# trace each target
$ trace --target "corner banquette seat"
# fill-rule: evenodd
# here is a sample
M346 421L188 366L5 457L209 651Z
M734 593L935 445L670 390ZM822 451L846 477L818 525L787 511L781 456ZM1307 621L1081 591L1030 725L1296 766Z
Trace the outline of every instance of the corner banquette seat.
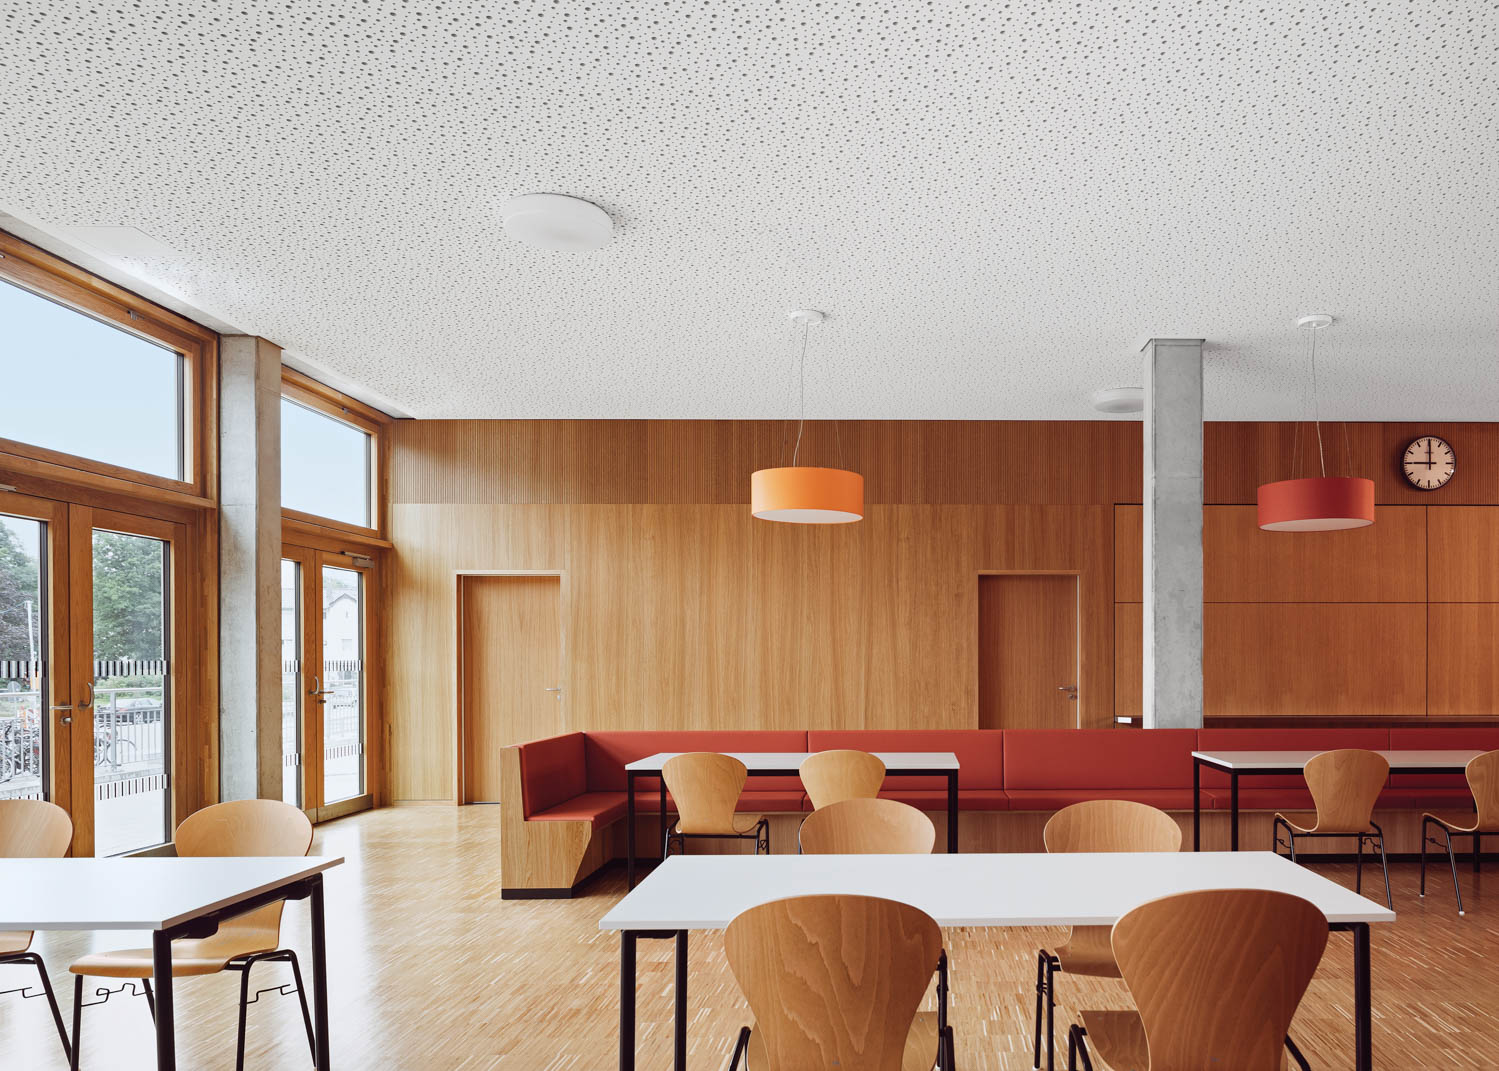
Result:
M1470 728L978 730L644 731L576 732L505 748L502 754L502 887L506 898L566 897L604 863L625 856L626 763L659 752L805 752L848 748L876 752L952 752L958 756L962 839L975 850L1040 850L1040 832L1048 815L1073 803L1095 799L1125 799L1173 812L1191 833L1193 750L1499 748L1499 728ZM1276 810L1307 809L1313 804L1301 776L1258 776L1240 783L1241 826L1246 847L1269 847L1269 815ZM1471 798L1462 775L1393 775L1376 810L1411 811L1413 824L1420 809L1471 807ZM740 808L795 825L811 807L798 777L751 777L741 797ZM889 775L880 796L913 805L945 822L946 792L943 778ZM1201 781L1205 847L1226 846L1230 792L1226 774L1204 768ZM657 778L637 778L638 853L654 858L661 794ZM777 850L792 850L796 837L777 836Z

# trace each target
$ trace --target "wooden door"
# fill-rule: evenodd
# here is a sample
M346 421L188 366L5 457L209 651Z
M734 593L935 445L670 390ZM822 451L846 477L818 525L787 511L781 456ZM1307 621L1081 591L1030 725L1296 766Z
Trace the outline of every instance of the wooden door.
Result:
M462 797L465 802L498 802L500 798L500 750L505 746L564 732L561 656L560 577L553 575L469 576L460 578L460 613Z
M1081 699L1078 692L1077 578L1073 575L1007 574L979 577L979 727L986 729L1078 728Z

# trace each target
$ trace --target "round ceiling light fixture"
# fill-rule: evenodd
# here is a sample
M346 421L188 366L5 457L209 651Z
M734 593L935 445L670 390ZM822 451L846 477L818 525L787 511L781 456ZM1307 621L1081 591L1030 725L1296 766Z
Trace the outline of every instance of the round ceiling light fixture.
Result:
M1099 412L1111 414L1131 414L1143 412L1144 406L1143 387L1116 387L1097 390L1091 396L1091 405Z
M548 193L532 193L511 198L501 209L502 226L508 235L530 246L551 251L582 252L603 248L612 238L613 225L608 213L593 203L567 195Z

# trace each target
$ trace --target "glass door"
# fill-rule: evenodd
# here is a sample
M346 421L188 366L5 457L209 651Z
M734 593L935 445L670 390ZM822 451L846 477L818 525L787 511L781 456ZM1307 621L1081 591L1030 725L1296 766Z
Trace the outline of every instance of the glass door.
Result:
M283 718L283 797L300 806L317 822L370 806L366 748L369 707L367 654L372 563L369 558L283 544L282 556ZM294 783L299 793L295 801L290 794Z
M52 753L54 739L49 664L51 608L49 604L48 561L51 510L46 503L31 503L21 497L0 492L0 799L52 799ZM4 512L7 508L34 511L39 515Z

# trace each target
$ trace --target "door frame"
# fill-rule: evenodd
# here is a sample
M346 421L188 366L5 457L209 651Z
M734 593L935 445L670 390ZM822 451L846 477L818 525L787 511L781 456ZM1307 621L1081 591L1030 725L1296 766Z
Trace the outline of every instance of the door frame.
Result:
M571 731L569 713L572 685L568 652L567 608L570 604L568 572L563 569L460 569L453 572L455 600L453 647L455 654L455 706L452 724L454 729L453 763L454 805L462 806L468 803L466 748L467 713L466 709L464 627L464 580L470 577L556 577L559 581L559 682L562 688L562 731Z
M374 807L377 760L380 751L375 742L380 725L378 697L381 691L370 655L379 652L379 574L372 553L332 551L282 540L279 559L297 561L302 588L298 595L301 608L298 681L296 685L301 701L302 809L312 823L320 823ZM325 703L310 701L306 668L310 660L321 667L322 659L322 570L325 566L357 572L363 577L361 590L363 686L363 731L364 793L332 804L323 804L324 784L324 758L323 739Z
M1079 569L978 569L973 588L975 595L972 625L976 646L980 632L982 617L980 595L980 580L985 577L1026 576L1065 576L1074 578L1074 677L1079 694L1075 704L1075 728L1081 729L1084 723L1083 708L1088 699L1082 687L1083 655L1082 583L1083 571ZM983 654L979 651L979 658L973 659L972 674L974 702L974 726L978 725L980 702L980 672L979 661Z

